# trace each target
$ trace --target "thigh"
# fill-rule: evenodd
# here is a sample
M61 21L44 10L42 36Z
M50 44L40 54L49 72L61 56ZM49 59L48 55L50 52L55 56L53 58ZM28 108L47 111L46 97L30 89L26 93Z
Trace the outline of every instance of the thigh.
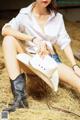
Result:
M80 89L80 78L75 74L76 73L72 70L73 69L68 66L62 63L61 62L58 66L59 73L60 79L60 80L69 84L78 89Z
M34 75L34 73L24 64L19 61L20 62L18 62L22 72L24 72L31 75ZM19 40L15 40L16 48L18 53L24 53L25 51L25 49L23 45Z
M20 40L16 40L15 38L15 43L17 52L19 53L23 53L24 51L24 47L21 42Z
M7 49L11 51L12 49L16 49L16 51L20 53L20 52L24 52L24 51L20 43L20 40L15 39L13 36L9 35L8 35L4 37L2 45L3 49L5 49L9 48L11 49Z

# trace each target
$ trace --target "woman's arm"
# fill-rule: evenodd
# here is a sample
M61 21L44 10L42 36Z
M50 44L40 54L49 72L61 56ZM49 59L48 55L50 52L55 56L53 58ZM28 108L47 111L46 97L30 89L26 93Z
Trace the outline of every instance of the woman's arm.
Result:
M70 45L67 45L64 49L65 54L70 62L71 62L72 66L73 69L76 74L80 77L80 69L78 65L77 65L73 55L73 53Z
M76 64L76 62L74 58L72 50L70 45L68 45L64 48L64 52L70 62L71 62L72 66Z
M17 39L21 40L25 40L25 41L33 39L33 36L28 35L20 32L16 30L15 30L9 26L5 27L2 31L2 35L5 36L10 35L16 38Z

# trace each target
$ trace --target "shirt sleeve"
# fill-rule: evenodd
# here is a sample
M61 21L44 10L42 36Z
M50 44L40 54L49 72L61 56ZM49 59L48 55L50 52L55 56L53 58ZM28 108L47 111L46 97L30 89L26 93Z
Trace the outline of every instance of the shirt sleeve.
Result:
M14 29L16 30L20 30L19 29L20 22L22 18L22 14L20 13L14 18L13 18L7 23L3 26L2 31L5 27L9 26Z
M57 44L59 45L62 50L69 44L70 44L71 40L65 28L63 17L62 15L61 17L61 21L60 24L61 22L60 26L57 40Z

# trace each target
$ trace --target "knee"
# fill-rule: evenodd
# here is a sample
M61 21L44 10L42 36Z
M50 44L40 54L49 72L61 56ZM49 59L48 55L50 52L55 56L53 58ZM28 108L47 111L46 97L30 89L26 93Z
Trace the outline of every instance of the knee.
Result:
M3 39L2 46L3 48L7 46L11 46L9 45L13 44L13 42L15 38L12 36L5 36Z

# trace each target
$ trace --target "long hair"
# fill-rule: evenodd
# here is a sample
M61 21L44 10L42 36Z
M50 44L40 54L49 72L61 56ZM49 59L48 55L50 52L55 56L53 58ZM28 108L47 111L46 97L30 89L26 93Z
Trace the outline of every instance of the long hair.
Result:
M56 0L51 0L51 2L47 7L48 12L50 13L52 9L54 11L55 13L56 14L58 10L58 6L57 5Z

